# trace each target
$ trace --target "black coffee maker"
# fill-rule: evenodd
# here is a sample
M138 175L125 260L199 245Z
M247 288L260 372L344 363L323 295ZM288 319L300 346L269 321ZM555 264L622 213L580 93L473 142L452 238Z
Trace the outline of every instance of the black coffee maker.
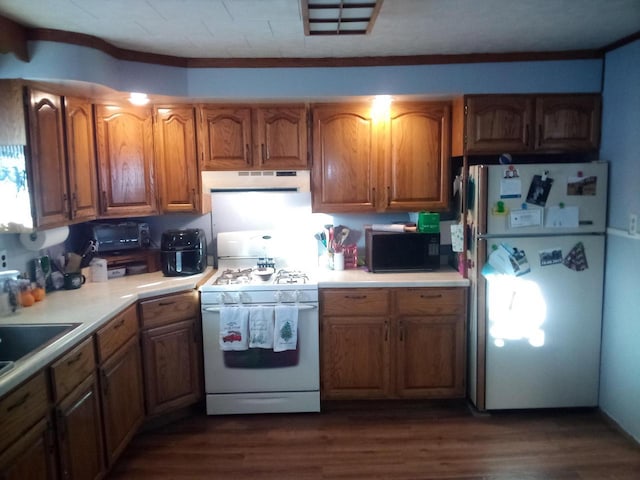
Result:
M182 229L180 230L168 230L163 233L161 239L161 255L162 271L165 276L184 276L202 273L207 265L206 242L205 234L203 229Z

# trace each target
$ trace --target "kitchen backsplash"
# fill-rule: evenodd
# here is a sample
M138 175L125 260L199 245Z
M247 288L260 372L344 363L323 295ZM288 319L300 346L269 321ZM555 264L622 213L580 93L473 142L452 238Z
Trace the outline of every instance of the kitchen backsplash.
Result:
M178 214L128 219L147 222L150 226L151 242L152 248L159 248L162 232L169 229L196 228L201 228L205 231L207 238L207 249L210 254L215 254L215 244L214 239L221 227L226 229L225 225L240 230L248 230L264 228L264 224L257 226L247 222L235 223L226 219L207 214L201 215ZM344 225L350 228L353 233L353 239L358 246L359 252L364 252L364 229L366 225L399 222L412 221L412 215L404 213L368 214L337 214L333 215L308 213L302 220L289 217L280 210L278 218L290 218L290 228L298 228L302 225L309 230L309 235L321 231L324 224ZM18 234L0 234L0 251L6 250L7 254L7 264L5 269L14 269L27 273L29 261L40 255L55 255L63 251L79 251L86 240L81 225L70 226L70 235L64 245L56 246L40 252L27 251L20 242ZM441 254L444 263L450 251L451 240L449 226L453 221L441 221Z

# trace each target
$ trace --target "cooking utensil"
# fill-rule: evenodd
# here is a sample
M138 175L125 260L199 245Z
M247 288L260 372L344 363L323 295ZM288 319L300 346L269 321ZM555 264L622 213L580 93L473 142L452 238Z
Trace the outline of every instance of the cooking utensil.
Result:
M337 240L340 245L344 245L347 243L347 239L350 233L350 229L346 227L342 227L340 231L338 236L338 240Z
M76 253L70 252L67 256L67 262L65 268L65 273L70 273L79 272L82 261L82 257Z

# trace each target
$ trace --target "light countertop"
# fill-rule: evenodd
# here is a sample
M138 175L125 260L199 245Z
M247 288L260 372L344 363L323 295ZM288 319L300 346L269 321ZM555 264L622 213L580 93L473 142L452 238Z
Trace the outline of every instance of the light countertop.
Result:
M350 269L339 271L324 269L318 269L317 274L319 288L356 288L397 287L469 287L469 280L462 277L459 272L449 267L443 267L439 270L432 272L390 273L371 273L366 268Z
M195 289L216 271L209 267L203 274L184 277L166 277L160 272L128 276L97 283L88 282L79 289L58 291L47 294L44 300L30 307L20 309L15 315L0 317L0 324L78 323L78 326L43 349L17 362L12 369L0 376L0 396L24 381L97 330L122 310L142 299ZM455 270L446 267L436 272L402 273L371 273L362 268L339 271L320 269L316 272L319 288L433 287L466 287L470 283Z
M128 276L97 283L87 282L81 288L74 290L62 290L48 293L44 300L29 307L19 309L16 314L0 317L0 324L38 324L79 323L80 325L41 350L15 363L14 367L0 376L0 396L24 381L97 330L115 315L138 300L193 289L213 273L214 269L208 268L203 274L181 277L166 277L160 272Z

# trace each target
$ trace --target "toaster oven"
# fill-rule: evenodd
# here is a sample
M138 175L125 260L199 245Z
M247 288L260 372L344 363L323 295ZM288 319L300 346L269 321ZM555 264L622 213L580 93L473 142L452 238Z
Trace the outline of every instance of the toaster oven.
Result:
M128 222L108 223L94 223L90 224L90 235L95 243L97 253L103 254L135 249L146 248L150 247L150 233L148 224L143 222L126 221Z

